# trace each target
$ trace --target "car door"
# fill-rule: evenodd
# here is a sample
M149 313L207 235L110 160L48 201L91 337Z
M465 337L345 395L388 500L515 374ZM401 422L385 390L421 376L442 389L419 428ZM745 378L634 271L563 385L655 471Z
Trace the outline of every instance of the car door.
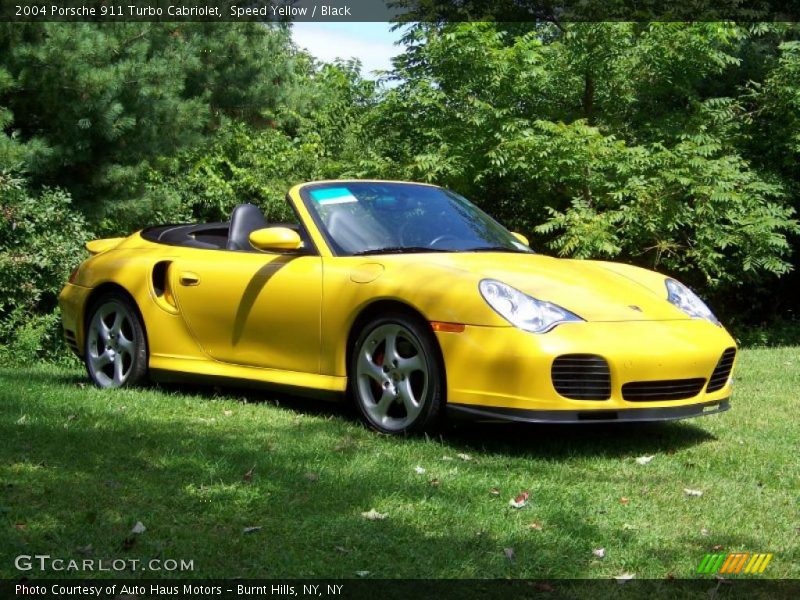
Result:
M320 315L322 284L322 262L319 256L219 250L187 249L183 257L176 260L170 270L171 282L180 312L199 344L212 358L226 363L309 373L319 373Z

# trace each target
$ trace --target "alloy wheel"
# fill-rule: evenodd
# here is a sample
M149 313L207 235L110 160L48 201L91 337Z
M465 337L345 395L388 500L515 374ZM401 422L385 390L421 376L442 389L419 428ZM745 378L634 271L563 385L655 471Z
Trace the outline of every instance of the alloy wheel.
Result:
M88 329L87 365L93 378L100 387L120 387L127 382L134 367L136 352L136 342L133 323L136 318L127 306L116 300L110 300L100 305L94 313Z
M384 430L400 431L412 426L424 409L431 377L428 360L417 337L405 326L395 323L378 325L367 335L360 347L356 366L357 390L358 400L369 419Z

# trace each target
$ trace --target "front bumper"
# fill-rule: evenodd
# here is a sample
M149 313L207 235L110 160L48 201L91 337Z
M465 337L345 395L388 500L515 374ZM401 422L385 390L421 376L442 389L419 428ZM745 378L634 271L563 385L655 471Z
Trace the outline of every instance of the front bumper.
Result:
M641 421L681 419L727 410L731 391L731 378L718 390L708 393L705 386L693 397L676 400L625 401L621 387L627 383L703 378L708 382L725 348L735 347L735 342L724 329L705 321L689 319L668 321L588 322L562 324L546 334L531 334L512 327L467 326L462 333L437 332L446 370L448 404L454 412L494 420L518 420L534 422ZM556 357L570 354L589 354L601 356L607 361L610 373L611 393L606 400L577 400L564 397L557 392L551 379L551 368Z
M493 408L489 409L448 403L448 412L452 416L487 422L561 423L568 424L630 422L652 422L669 421L708 415L726 411L731 407L727 398L723 400L682 406L674 406L658 408L644 408L613 410L591 410L581 411L559 410L552 411L505 408Z

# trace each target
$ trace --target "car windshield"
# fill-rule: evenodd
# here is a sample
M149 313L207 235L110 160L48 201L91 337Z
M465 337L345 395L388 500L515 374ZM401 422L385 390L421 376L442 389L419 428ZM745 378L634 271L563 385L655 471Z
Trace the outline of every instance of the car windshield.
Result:
M306 205L336 254L343 255L426 252L513 252L528 253L533 252L501 225L466 199L450 191L437 187L408 183L358 182L336 182L306 186L300 192Z

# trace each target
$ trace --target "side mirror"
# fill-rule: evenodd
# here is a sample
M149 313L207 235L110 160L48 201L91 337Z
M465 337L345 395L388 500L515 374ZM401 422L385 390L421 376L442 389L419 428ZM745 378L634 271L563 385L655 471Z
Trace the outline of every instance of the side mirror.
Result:
M526 246L529 246L529 242L528 238L520 233L516 232L511 232L514 237L521 242Z
M271 252L279 252L294 251L300 249L303 244L301 238L294 230L284 227L269 227L253 231L249 236L249 241L252 246L259 250Z

